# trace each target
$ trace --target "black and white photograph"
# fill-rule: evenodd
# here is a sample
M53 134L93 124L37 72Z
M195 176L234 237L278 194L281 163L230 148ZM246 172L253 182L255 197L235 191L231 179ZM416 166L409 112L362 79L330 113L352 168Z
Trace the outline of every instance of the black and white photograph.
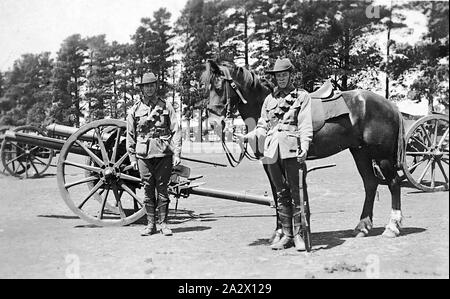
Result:
M202 296L245 294L265 296L281 292L280 280L320 279L449 279L449 1L353 0L0 0L0 279L146 279L171 283L166 288L170 294Z

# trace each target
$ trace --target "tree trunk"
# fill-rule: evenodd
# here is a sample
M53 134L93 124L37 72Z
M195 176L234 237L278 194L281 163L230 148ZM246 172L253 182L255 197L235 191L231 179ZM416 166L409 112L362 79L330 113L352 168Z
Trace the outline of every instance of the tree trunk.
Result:
M389 13L389 20L387 24L388 25L387 36L387 45L386 64L386 83L385 98L388 99L389 99L390 94L389 85L389 77L390 71L389 73L390 51L390 44L391 40L390 38L391 34L392 22L392 14L393 6L392 0L391 1L391 5Z
M244 32L245 54L244 52L245 58L245 67L248 68L249 68L249 48L248 29L248 15L247 11L245 11L244 16Z
M80 106L78 91L78 79L79 78L75 77L75 104L74 102L75 110L75 125L76 127L80 127Z

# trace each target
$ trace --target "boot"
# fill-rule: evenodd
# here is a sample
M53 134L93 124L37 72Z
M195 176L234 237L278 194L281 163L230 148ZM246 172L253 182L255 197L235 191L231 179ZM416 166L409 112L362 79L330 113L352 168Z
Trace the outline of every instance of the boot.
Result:
M141 236L149 236L156 233L157 231L156 227L155 214L154 208L148 205L145 205L147 216L148 223L147 225L141 233Z
M293 216L293 224L294 244L297 251L304 251L306 250L306 246L304 241L300 234L301 228L301 212L300 207L296 207Z
M272 250L278 250L288 248L292 246L293 239L292 222L292 211L291 207L281 207L279 215L280 215L280 219L282 226L282 231L283 235L279 241L271 245Z
M282 228L277 228L273 233L270 239L269 240L270 245L272 245L278 242L279 242L283 235Z
M162 234L166 236L171 236L172 234L172 233L171 229L167 226L168 210L168 204L164 205L159 207L159 229Z

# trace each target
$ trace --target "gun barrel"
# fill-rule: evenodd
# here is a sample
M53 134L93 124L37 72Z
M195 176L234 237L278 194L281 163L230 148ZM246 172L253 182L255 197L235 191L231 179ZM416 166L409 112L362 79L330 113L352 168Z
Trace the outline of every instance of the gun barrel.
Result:
M67 138L74 134L74 133L78 131L78 128L74 127L64 126L66 125L55 124L51 124L46 127L47 132L48 136L57 137L65 137ZM79 139L85 141L92 141L95 137L93 132L89 132L80 137Z
M15 141L19 143L29 144L29 145L56 150L61 150L65 143L64 140L37 135L33 135L19 132L7 131L4 136L5 139ZM80 155L87 156L87 154L81 147L75 146L70 149L71 153L79 154Z
M270 197L260 196L249 194L241 194L233 192L229 192L220 190L203 188L193 188L189 193L201 196L211 197L225 199L234 201L250 203L269 206L274 206L273 199Z

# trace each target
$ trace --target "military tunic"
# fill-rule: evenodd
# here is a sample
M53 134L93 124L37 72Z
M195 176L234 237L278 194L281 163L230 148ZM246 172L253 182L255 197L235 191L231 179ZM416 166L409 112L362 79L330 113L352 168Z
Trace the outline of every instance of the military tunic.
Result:
M179 157L181 152L181 132L178 120L174 109L169 102L158 98L154 103L150 102L148 105L141 101L135 104L131 109L127 118L127 131L126 146L131 162L137 161L141 178L144 184L144 203L149 223L155 223L156 215L158 211L158 223L165 223L167 220L169 203L168 186L172 170L172 157L174 155Z
M267 96L262 106L261 115L255 130L247 135L247 136L253 147L258 146L258 150L262 148L264 153L265 163L273 163L277 158L284 159L297 157L297 150L299 147L302 151L307 152L313 136L313 132L311 112L311 99L308 92L304 90L298 90L291 88L289 93L276 89L273 94ZM255 141L256 137L258 140L256 145Z
M158 98L156 104L149 106L140 101L133 106L127 118L127 149L132 162L138 160L135 158L146 159L175 155L180 157L181 149L181 132L176 114L172 105L167 101Z

